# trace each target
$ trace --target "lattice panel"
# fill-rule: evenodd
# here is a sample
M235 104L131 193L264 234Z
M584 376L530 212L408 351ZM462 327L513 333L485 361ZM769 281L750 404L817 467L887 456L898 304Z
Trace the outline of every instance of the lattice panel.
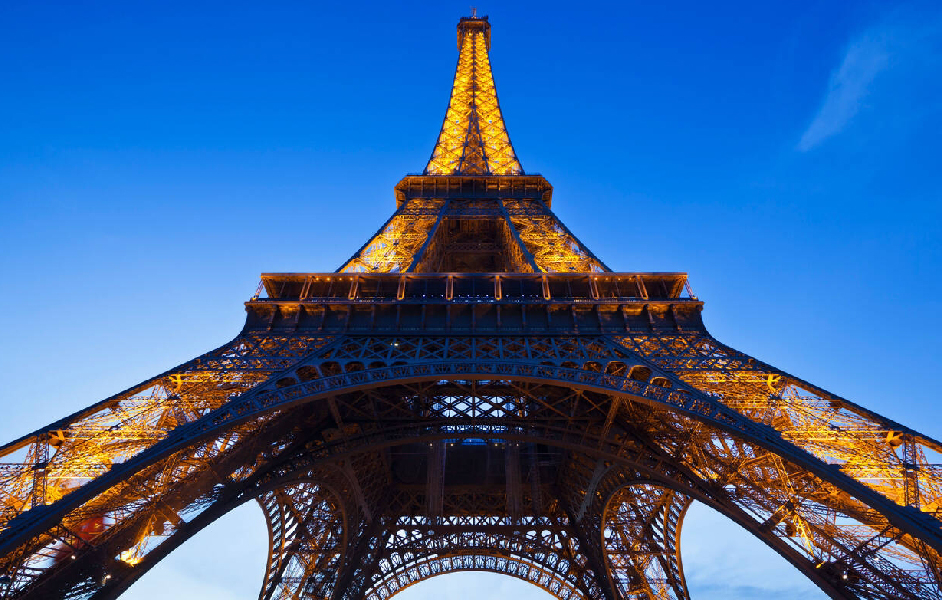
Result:
M36 432L19 443L9 444L2 449L0 468L0 532L8 521L30 507L53 503L65 495L164 438L175 427L197 420L267 378L275 370L286 368L313 349L326 343L327 338L313 336L243 335L224 346Z
M394 273L407 271L421 247L429 238L441 212L444 208L446 202L441 199L412 198L401 207L367 243L364 247L337 271L342 272L373 272Z
M228 473L228 481L237 482L250 476L258 465L257 457L263 449L277 451L281 444L272 436L264 433L273 420L268 417L177 453L118 483L71 512L54 527L20 547L16 554L5 556L0 562L0 571L10 575L9 591L17 590L39 583L38 597L82 598L110 584L112 580L128 574L150 554L218 500L222 481L218 472ZM62 582L75 578L91 577L91 583L83 587Z
M710 394L754 421L766 424L780 432L783 437L903 506L911 506L942 518L942 455L939 443L851 403L728 347L705 334L638 336L623 339L626 346L635 349L655 364L677 373L681 380Z
M269 529L269 562L260 598L264 600L293 600L300 593L309 597L330 598L336 580L333 576L341 566L343 554L346 549L344 512L340 501L329 491L313 482L301 482L265 493L258 500L265 514Z
M442 520L433 523L422 517L400 517L386 544L378 569L370 586L367 598L385 600L404 588L433 575L460 570L483 570L510 575L535 584L560 599L600 597L597 589L587 589L582 578L586 576L584 556L579 553L578 544L566 529L564 516L554 515L550 517L530 518L514 523L499 517L480 517Z
M827 570L856 596L870 598L939 598L939 554L891 525L884 515L872 510L835 484L821 479L794 464L787 453L776 453L736 438L677 414L661 413L650 417L643 407L631 407L627 419L638 422L648 440L655 440L664 456L678 457L687 468L716 488L710 493L729 509L728 515L745 519L740 523L761 537L768 535L778 547L805 557L799 564Z
M690 499L669 489L649 484L639 484L622 487L609 502L605 510L603 536L605 554L613 583L624 599L689 599L680 565L679 525Z
M529 252L534 258L540 270L544 272L604 272L609 270L571 233L543 203L531 201L508 199L503 201L512 225Z

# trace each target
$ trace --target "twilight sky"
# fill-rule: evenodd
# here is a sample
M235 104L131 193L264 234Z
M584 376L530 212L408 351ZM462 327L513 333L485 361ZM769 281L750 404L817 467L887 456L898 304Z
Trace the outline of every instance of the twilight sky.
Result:
M394 210L393 186L404 174L422 171L445 111L456 60L455 23L470 12L467 3L168 2L141 6L117 2L0 4L0 266L5 279L0 321L7 343L0 347L0 439L9 440L226 342L238 332L260 272L332 271L354 252ZM942 405L937 396L942 326L942 159L942 10L933 2L796 2L501 3L478 7L493 25L491 59L505 120L524 170L544 174L554 186L554 210L593 251L616 271L687 271L711 332L730 345L930 435L942 439ZM267 536L259 508L248 504L214 524L146 575L126 596L131 599L232 600L257 597ZM767 548L702 506L692 508L683 527L684 562L693 598L788 598L820 594ZM402 593L401 599L487 597L546 598L538 588L499 575L461 574L436 578Z

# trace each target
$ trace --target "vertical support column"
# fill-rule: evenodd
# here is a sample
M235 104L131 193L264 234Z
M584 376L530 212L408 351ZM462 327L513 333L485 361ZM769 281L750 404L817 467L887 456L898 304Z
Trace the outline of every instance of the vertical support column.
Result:
M33 481L31 493L31 507L43 506L46 502L46 493L47 471L49 459L49 446L47 434L41 434L36 437L35 446L35 461L32 468L33 472Z
M446 448L443 441L438 440L429 444L427 476L427 514L432 521L441 517L443 508L445 454Z
M685 600L689 598L682 568L678 536L684 514L690 503L689 497L659 485L638 482L622 487L614 493L604 510L602 526L611 534L605 538L603 551L605 555L613 584L620 594L631 597L638 596Z
M919 508L919 490L918 473L919 463L916 444L913 436L906 434L903 439L904 483L905 505Z
M576 538L583 553L587 560L587 567L592 570L595 582L604 600L619 600L616 590L612 587L611 582L607 575L606 565L604 559L604 554L601 544L601 530L597 527L592 527L587 519L577 519L569 495L565 490L559 490L558 496L560 505L566 515L572 535Z
M331 590L343 550L343 535L344 521L339 499L314 483L302 482L264 494L257 499L265 514L269 532L269 558L263 585L259 596L260 600L269 600L303 596L323 597Z
M395 518L389 514L389 497L388 492L373 514L373 518L365 523L350 552L346 555L344 563L337 576L337 582L331 595L331 600L361 600L369 588L372 576L376 569L379 561L386 549L391 525L395 522Z
M504 454L505 458L506 509L509 516L515 521L520 517L522 510L520 463L520 453L519 442L512 441L507 443Z

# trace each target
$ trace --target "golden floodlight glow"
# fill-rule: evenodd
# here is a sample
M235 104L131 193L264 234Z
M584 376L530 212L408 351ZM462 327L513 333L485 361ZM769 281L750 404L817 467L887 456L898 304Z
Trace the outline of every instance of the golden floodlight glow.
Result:
M459 26L459 58L449 104L438 140L425 171L429 175L517 175L524 173L511 144L501 113L488 55L490 25L484 19L463 19Z
M340 272L383 273L465 271L524 272L604 272L609 271L562 223L550 209L549 198L552 188L540 175L525 175L511 143L501 113L489 60L490 25L486 18L462 18L458 25L459 57L449 103L440 134L415 195L403 194L397 210L368 242L340 268ZM478 200L467 187L482 186L539 188L540 194L525 197ZM442 257L452 252L481 253L490 244L493 260L463 261L461 269ZM424 186L442 187L441 195L424 193ZM441 226L448 219L464 221L461 225ZM409 176L397 188L408 184Z

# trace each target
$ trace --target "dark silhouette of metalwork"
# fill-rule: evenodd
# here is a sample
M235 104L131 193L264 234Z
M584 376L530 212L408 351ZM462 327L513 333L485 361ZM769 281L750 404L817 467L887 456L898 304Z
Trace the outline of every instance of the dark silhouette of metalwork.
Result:
M407 586L437 574L460 570L489 570L522 578L563 599L688 598L678 540L685 511L694 499L714 508L761 539L834 598L940 598L942 475L938 442L724 345L707 333L684 273L612 273L551 212L552 186L540 175L525 175L503 124L489 64L490 27L487 18L471 17L458 23L459 63L442 131L424 174L404 178L396 187L397 211L336 274L264 274L257 294L246 303L247 323L234 341L6 445L0 516L0 593L9 598L114 598L179 544L237 505L257 500L268 523L271 547L260 598L386 599Z

